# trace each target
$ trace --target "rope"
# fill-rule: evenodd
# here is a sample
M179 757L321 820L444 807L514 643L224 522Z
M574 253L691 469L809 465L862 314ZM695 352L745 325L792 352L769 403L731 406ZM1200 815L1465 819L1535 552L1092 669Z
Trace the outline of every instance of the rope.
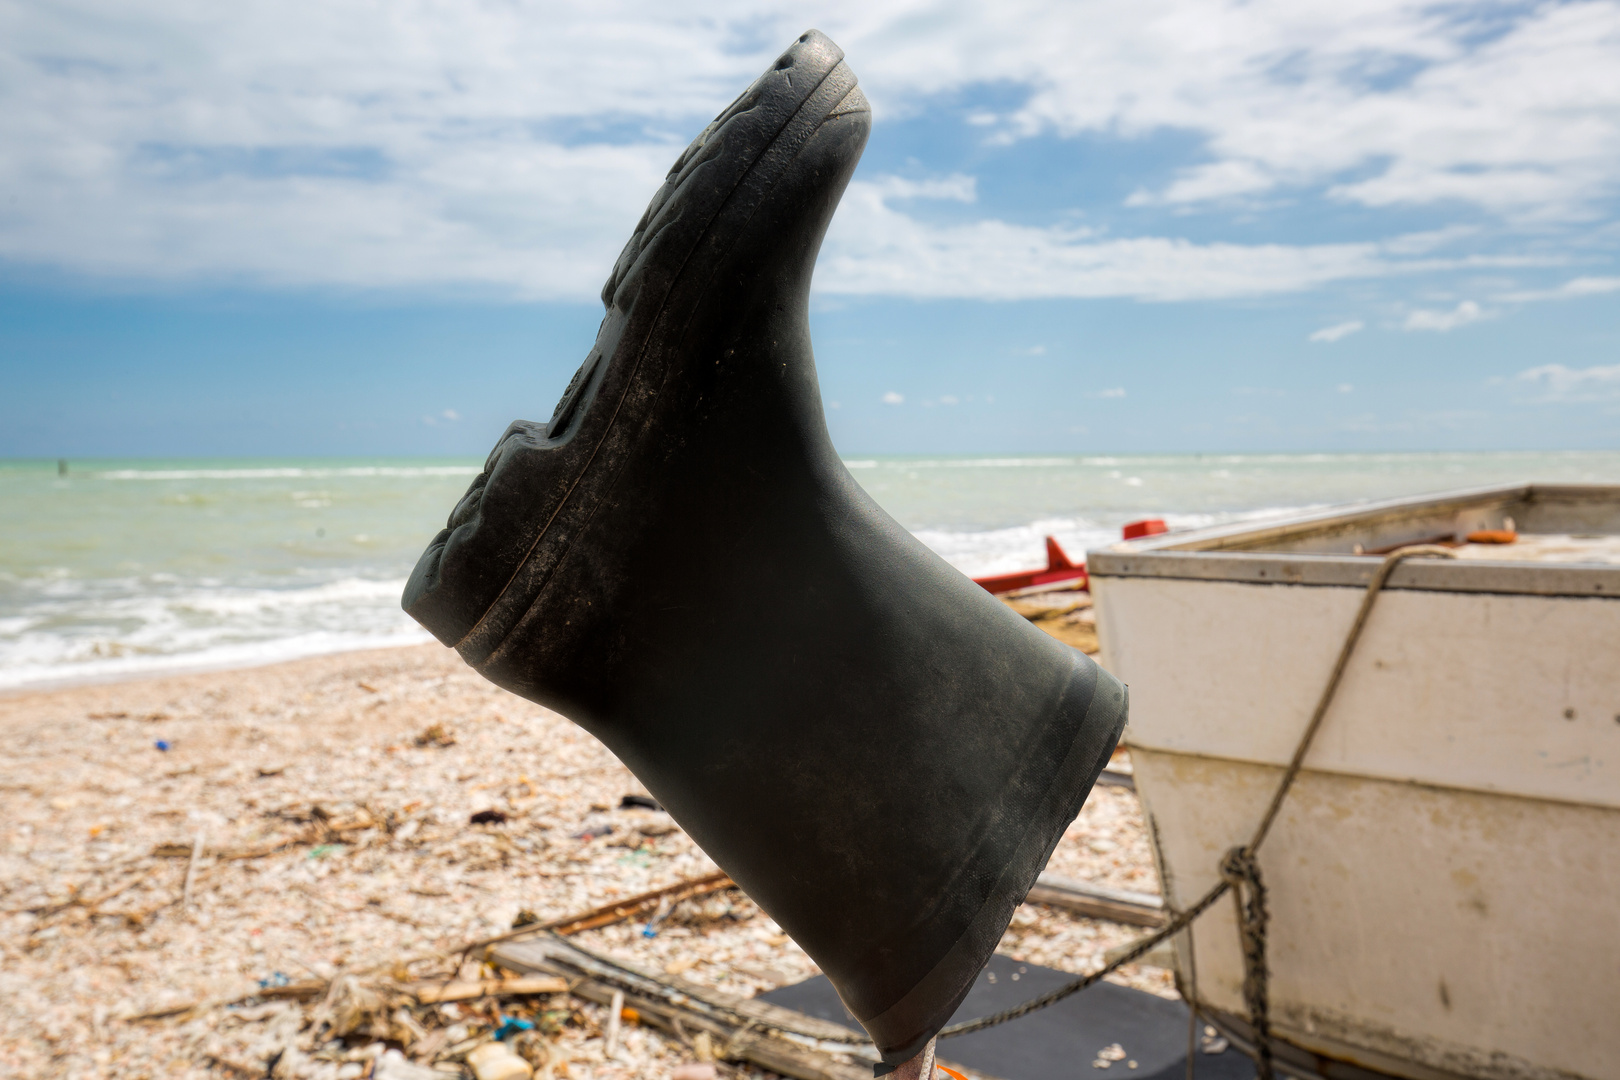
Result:
M1007 1010L984 1017L948 1026L939 1032L939 1037L946 1038L974 1032L1018 1018L1058 1002L1093 985L1108 975L1145 954L1162 941L1181 931L1219 899L1231 887L1224 879L1191 907L1185 910L1162 929L1137 941L1130 949L1111 963L1100 969L1043 995Z
M1319 700L1261 820L1248 844L1230 849L1221 863L1222 883L1234 889L1237 897L1238 933L1244 963L1243 996L1254 1034L1257 1080L1274 1080L1269 1018L1269 971L1266 958L1268 920L1267 895L1257 857L1259 848L1265 840L1319 730L1376 601L1394 570L1406 559L1416 557L1454 558L1454 552L1444 546L1416 545L1389 553L1372 577Z
M1256 858L1250 849L1235 847L1228 852L1221 864L1222 879L1232 887L1236 904L1239 939L1244 963L1243 995L1254 1033L1257 1080L1273 1080L1273 1069L1270 1036L1268 987L1269 973L1266 961L1266 940L1268 917L1265 888Z

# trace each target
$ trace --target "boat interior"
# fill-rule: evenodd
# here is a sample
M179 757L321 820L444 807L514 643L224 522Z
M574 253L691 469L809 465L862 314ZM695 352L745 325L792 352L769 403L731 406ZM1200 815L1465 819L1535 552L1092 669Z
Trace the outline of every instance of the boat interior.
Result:
M1111 550L1138 552L1227 552L1378 557L1408 545L1438 545L1452 548L1459 559L1620 565L1620 485L1520 484L1393 500L1295 515L1279 520L1238 523L1120 543Z

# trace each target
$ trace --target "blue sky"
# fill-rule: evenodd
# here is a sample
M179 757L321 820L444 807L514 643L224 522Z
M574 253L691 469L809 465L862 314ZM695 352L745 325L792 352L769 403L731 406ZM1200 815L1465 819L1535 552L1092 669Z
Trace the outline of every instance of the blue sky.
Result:
M1091 3L565 4L283 2L275 5L0 3L0 455L482 454L512 417L544 417L594 336L600 283L671 158L796 34L813 24L841 43L875 108L874 136L822 254L813 301L818 360L834 439L845 452L1556 448L1620 447L1620 2L1421 4L1385 0Z

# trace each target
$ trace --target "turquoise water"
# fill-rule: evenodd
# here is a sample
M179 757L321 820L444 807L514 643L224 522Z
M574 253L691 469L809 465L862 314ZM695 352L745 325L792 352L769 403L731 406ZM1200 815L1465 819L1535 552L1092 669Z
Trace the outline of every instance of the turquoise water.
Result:
M477 460L278 460L72 461L64 477L55 462L0 462L0 687L112 677L146 671L256 663L310 654L429 640L397 607L405 576L482 463ZM853 475L895 517L960 569L974 575L1040 565L1043 535L1054 534L1073 554L1115 538L1122 523L1151 514L1183 528L1367 499L1523 480L1620 482L1620 452L1458 454L883 457L848 460Z

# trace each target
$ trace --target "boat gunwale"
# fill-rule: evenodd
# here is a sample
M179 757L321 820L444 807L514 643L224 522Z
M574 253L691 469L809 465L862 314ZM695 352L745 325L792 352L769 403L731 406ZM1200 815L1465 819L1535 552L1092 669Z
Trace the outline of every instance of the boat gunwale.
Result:
M1258 546L1344 534L1375 527L1414 523L1446 513L1495 510L1517 504L1541 502L1607 502L1620 506L1620 484L1562 484L1526 483L1485 487L1325 508L1258 523L1234 523L1116 543L1087 553L1087 569L1093 578L1142 577L1278 585L1364 588L1383 560L1379 555L1244 550ZM1395 569L1385 588L1438 592L1491 593L1620 599L1620 564L1470 559L1464 560L1410 560Z

